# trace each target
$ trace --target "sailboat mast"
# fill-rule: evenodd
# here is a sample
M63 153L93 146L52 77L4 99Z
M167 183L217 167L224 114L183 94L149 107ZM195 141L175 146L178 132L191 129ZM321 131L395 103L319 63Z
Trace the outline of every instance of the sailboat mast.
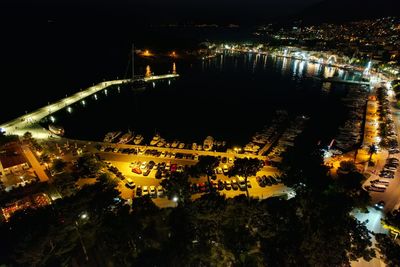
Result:
M135 52L134 47L134 43L132 43L132 79L134 82L134 54Z

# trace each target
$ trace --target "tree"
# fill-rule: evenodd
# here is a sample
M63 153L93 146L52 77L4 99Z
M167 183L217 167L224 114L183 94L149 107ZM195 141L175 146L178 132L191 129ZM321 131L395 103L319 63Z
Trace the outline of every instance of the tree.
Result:
M67 164L66 162L61 159L54 159L52 165L52 169L55 173L59 173L63 172Z
M338 169L338 173L346 173L353 172L357 171L357 169L353 161L341 161L340 163L340 167Z
M249 199L249 194L247 185L248 177L253 176L255 176L257 173L262 167L263 166L262 161L256 158L237 158L234 162L234 164L230 170L229 170L228 174L230 177L236 175L243 176L245 180L245 184L246 194Z
M55 175L52 180L53 185L54 185L62 196L71 196L71 195L76 193L76 187L75 182L76 184L76 178L72 175L68 173L61 173Z
M190 201L191 194L190 191L190 186L189 177L187 173L185 172L174 172L169 179L163 179L160 184L163 186L169 199L173 199L176 197L178 202L184 204Z
M87 176L97 176L99 171L105 165L100 161L92 154L86 154L80 157L79 157L77 161L78 175Z
M206 175L208 180L208 184L210 189L210 192L214 192L214 189L211 183L211 177L214 173L215 168L219 165L219 161L220 162L218 158L213 156L201 156L200 155L199 160L195 166L193 166L192 172L195 176L200 175Z
M371 161L373 154L376 154L377 152L377 148L375 144L373 144L369 146L368 151L369 156L370 154L369 158L368 163L371 163Z
M400 266L400 245L394 240L393 240L388 236L384 234L376 234L375 237L377 241L377 245L375 245L379 248L384 260L388 267L396 267Z
M32 133L28 131L29 132L25 132L23 135L23 139L26 141L31 141L32 137Z

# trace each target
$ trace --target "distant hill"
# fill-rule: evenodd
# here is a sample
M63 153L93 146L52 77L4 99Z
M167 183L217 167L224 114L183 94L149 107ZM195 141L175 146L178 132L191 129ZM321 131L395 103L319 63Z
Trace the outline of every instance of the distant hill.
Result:
M306 23L335 22L353 21L368 18L377 18L387 16L399 16L400 0L324 0L321 2L313 5L296 14L293 18L296 19L301 19Z

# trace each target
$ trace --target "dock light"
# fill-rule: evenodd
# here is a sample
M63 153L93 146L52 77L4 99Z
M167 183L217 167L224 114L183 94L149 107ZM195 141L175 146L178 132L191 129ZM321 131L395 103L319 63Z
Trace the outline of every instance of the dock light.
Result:
M145 50L142 54L144 56L151 56L151 54L149 50Z

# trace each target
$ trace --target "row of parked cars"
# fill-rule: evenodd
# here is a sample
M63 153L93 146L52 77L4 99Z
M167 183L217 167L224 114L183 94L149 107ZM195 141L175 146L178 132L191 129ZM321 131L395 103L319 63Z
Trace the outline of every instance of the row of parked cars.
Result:
M280 182L282 182L279 179L272 176L268 176L264 175L262 176L258 176L257 175L256 180L260 187L270 186L278 184Z
M370 182L370 185L365 186L365 189L369 191L380 192L385 192L386 188L389 186L389 182L384 180L379 179L375 179Z
M379 175L380 177L389 178L394 178L395 174L396 171L399 165L399 160L396 158L388 158L385 165L383 170L381 171Z
M136 191L135 196L139 197L148 195L152 198L160 197L164 197L165 195L164 188L160 185L156 187L157 186L144 186L138 185L136 189Z
M215 181L211 181L211 187L215 190L220 190L218 191L227 190L239 190L245 191L246 189L246 183L243 177L239 177L229 180L222 181L222 180ZM199 193L204 193L209 192L210 188L210 185L207 180L206 182L202 183L195 183L191 184L191 186L190 190L192 194ZM252 186L250 182L251 181L247 181L247 188L251 188Z

